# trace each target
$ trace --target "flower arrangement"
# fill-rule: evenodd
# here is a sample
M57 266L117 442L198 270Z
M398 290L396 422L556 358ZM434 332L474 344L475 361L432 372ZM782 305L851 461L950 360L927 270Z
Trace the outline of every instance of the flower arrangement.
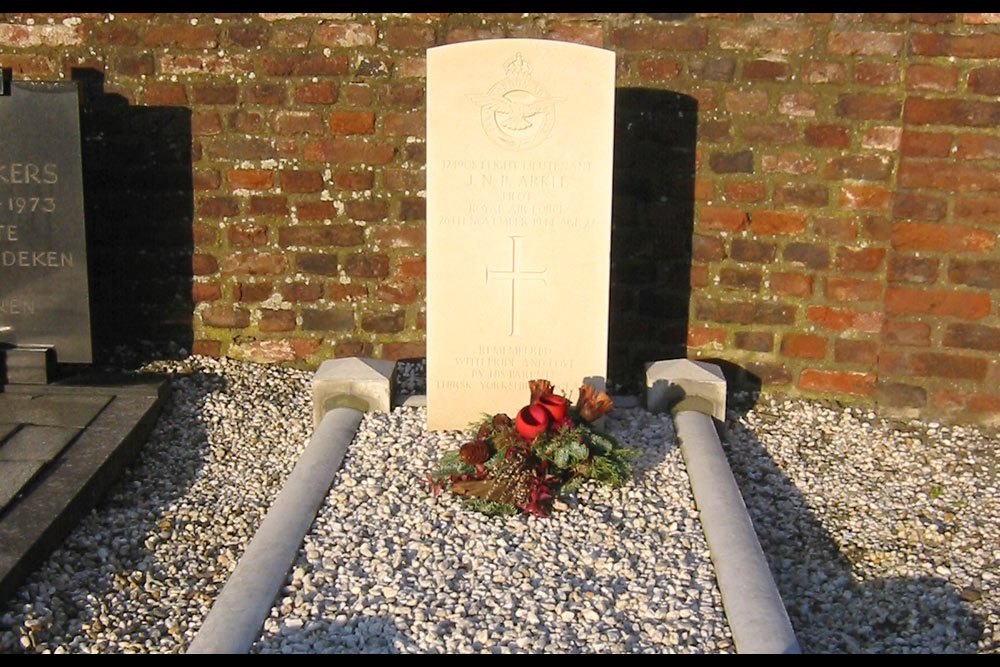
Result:
M593 428L592 423L612 409L612 402L606 394L584 384L580 389L577 405L572 407L566 397L555 394L551 382L539 379L530 381L531 402L520 410L513 421L506 413L488 416L472 426L473 439L443 456L437 469L427 477L430 489L435 495L446 488L466 499L464 506L489 515L511 515L520 512L541 517L548 516L556 495L575 491L588 478L617 488L631 478L631 461L638 452L620 447L614 438Z

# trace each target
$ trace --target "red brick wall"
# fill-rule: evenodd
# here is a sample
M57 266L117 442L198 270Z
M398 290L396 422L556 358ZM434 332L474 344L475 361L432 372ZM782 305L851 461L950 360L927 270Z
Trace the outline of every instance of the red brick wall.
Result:
M619 61L619 86L667 89L692 96L699 104L689 330L690 356L726 358L760 376L766 389L875 402L889 408L988 420L1000 417L1000 251L996 244L1000 220L1000 14L936 14L372 15L359 14L139 15L0 15L0 66L13 68L15 79L60 79L74 66L104 70L106 89L137 105L179 105L192 111L194 352L314 364L331 355L422 356L424 333L424 50L436 44L482 38L529 37L564 39L616 50Z

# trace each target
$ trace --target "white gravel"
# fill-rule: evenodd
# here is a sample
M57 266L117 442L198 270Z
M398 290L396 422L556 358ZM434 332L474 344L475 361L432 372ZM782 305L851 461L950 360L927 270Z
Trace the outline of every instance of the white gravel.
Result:
M643 434L630 445L647 448L636 484L621 491L582 491L573 510L547 520L520 518L490 519L458 510L458 500L447 495L430 500L417 483L442 448L458 444L452 435L423 436L419 409L365 417L365 447L353 447L255 649L260 650L455 650L732 651L700 532L668 418L621 410L613 422L620 433ZM997 433L974 428L884 421L862 409L763 398L753 410L732 410L724 443L804 651L849 651L1000 652L1000 509L997 498ZM186 648L310 435L309 372L192 357L151 367L177 373L170 402L138 459L108 497L35 572L11 600L0 601L0 652L176 652ZM399 384L410 393L421 392L422 366L403 367Z

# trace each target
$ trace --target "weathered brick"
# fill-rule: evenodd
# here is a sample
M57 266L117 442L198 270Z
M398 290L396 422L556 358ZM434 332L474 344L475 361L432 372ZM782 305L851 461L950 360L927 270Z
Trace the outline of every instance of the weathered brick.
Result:
M269 170L251 169L230 170L226 175L227 182L231 188L236 189L259 190L265 190L269 189L273 186L274 178L274 172Z
M806 61L801 65L801 77L804 82L808 84L824 84L828 83L837 84L843 84L846 80L846 67L841 63L836 62Z
M329 201L304 201L296 204L295 208L297 217L300 221L321 220L332 220L340 217L340 210L335 202Z
M985 379L988 369L988 365L985 359L933 352L913 352L908 354L894 355L884 355L879 361L879 369L882 374L893 375L979 380Z
M893 408L924 407L927 401L926 390L921 387L899 383L879 382L877 393L879 403Z
M960 259L952 258L948 268L948 280L952 283L990 289L1000 288L1000 260L980 260Z
M735 61L731 58L720 58L710 57L692 56L688 61L688 72L694 78L725 82L732 81L735 71Z
M817 168L817 163L812 157L806 154L793 152L774 155L772 154L763 155L761 161L762 170L766 172L777 172L798 175L815 172ZM825 187L823 189L825 193Z
M294 97L297 102L303 104L320 104L327 105L334 104L339 99L338 89L336 85L331 83L308 83L300 86L295 89Z
M382 353L380 358L388 360L415 359L420 359L426 357L426 343L417 341L411 342L401 341L403 342L382 343Z
M738 331L734 333L734 342L737 348L757 352L770 352L773 348L773 334L768 332L746 331Z
M866 280L837 276L827 276L825 282L825 294L828 299L835 301L876 301L881 299L882 293L882 283L875 280Z
M955 154L957 158L975 160L993 160L1000 159L1000 137L984 134L962 134L957 137Z
M287 260L283 255L266 253L236 253L226 257L222 260L220 268L223 273L228 274L269 275L285 273L287 267Z
M218 114L214 113L193 113L191 116L191 132L192 136L209 136L219 134L222 130L221 121Z
M781 363L745 360L740 363L750 376L759 380L760 384L767 386L774 386L787 385L792 382L792 376L788 369Z
M851 127L846 125L809 125L804 130L804 136L807 143L813 146L824 148L837 148L841 149L846 148L850 145Z
M762 273L758 270L748 270L729 268L722 268L719 272L719 284L728 288L744 290L759 291L762 279Z
M917 125L955 125L977 127L993 127L1000 123L1000 103L949 98L943 99L931 99L911 97L906 100L903 117L906 123Z
M328 57L324 55L290 54L269 53L260 58L260 68L265 75L278 77L291 76L336 76L348 74L350 70L349 60L345 57Z
M749 218L745 212L739 209L716 206L703 206L697 220L697 225L700 229L736 232L743 230L749 225Z
M762 80L783 81L788 80L790 73L790 67L787 62L768 60L754 60L745 63L743 67L743 78L749 80L758 79Z
M940 220L945 216L947 208L947 202L939 198L925 195L903 192L898 192L893 196L892 211L893 218L899 220L936 221Z
M303 331L352 331L355 325L353 312L348 308L324 308L320 309L305 309L301 311Z
M191 355L205 356L215 358L219 357L221 353L221 341L199 339L192 342Z
M282 247L351 246L360 245L364 239L363 229L353 224L341 224L337 225L311 226L300 226L283 227L278 230L278 243Z
M366 313L361 316L361 325L364 330L373 333L397 333L403 330L405 325L405 311L396 311L387 313Z
M843 93L839 95L836 110L837 116L858 120L897 120L900 116L902 109L902 103L898 98L888 95L869 93Z
M698 234L692 234L692 259L699 262L711 262L720 261L726 257L725 245L721 240L713 237L709 237Z
M778 294L788 296L811 296L813 280L811 276L796 273L784 272L771 274L770 281L770 286L772 290Z
M399 25L386 27L381 43L393 49L422 49L434 45L435 39L433 28L426 25Z
M324 290L322 283L310 282L295 282L282 285L280 291L283 299L292 302L306 302L315 301L322 298Z
M332 133L338 135L367 134L373 134L375 130L375 113L366 111L337 111L331 113L329 117L329 126Z
M963 197L955 198L954 217L958 219L967 220L978 223L997 224L1000 220L1000 197Z
M794 53L801 52L807 49L813 44L814 38L812 30L808 28L775 28L757 24L752 24L746 27L734 28L720 28L717 32L719 46L723 49L748 50L781 53Z
M711 201L714 197L715 186L712 180L705 178L695 178L693 196L696 201Z
M269 35L269 28L265 26L238 25L227 28L226 35L230 41L239 46L250 49L258 47L264 46L268 43Z
M184 86L181 84L158 82L153 81L146 84L142 94L143 103L147 106L185 106L187 103L187 94Z
M617 29L612 32L611 39L612 44L630 50L683 51L700 51L704 49L707 43L707 29L701 27L663 24L631 26Z
M677 76L680 71L680 65L677 61L658 58L642 58L637 64L640 78L645 80L660 81L671 79Z
M827 342L825 338L817 336L792 333L787 333L782 337L781 346L781 354L788 357L812 359L820 359L825 358Z
M202 275L209 275L215 273L218 269L218 262L214 256L206 254L197 253L192 255L191 261L192 269L192 274L197 276Z
M754 233L760 235L785 235L798 234L805 230L807 221L806 217L801 214L776 211L753 211L751 215L751 228Z
M875 391L876 375L869 373L858 373L838 371L825 371L813 369L805 369L800 373L798 385L801 389L822 392L828 392L858 395L872 395Z
M879 333L882 327L883 315L882 311L859 311L847 308L822 306L809 306L806 312L807 319L824 328L836 331L850 330L868 333Z
M709 345L715 348L720 348L725 342L726 334L724 330L715 328L691 326L688 330L687 337L687 345L690 347L701 347Z
M228 228L227 234L230 245L240 247L249 247L262 246L267 244L267 227L263 225L233 225Z
M708 267L695 264L692 264L689 273L689 279L691 287L704 287L708 285L709 281Z
M348 276L355 277L383 278L387 276L389 272L389 259L386 255L378 254L358 253L348 256L344 263L344 271Z
M751 240L734 239L731 245L730 252L733 259L743 262L758 263L770 263L774 261L776 250L775 244Z
M829 200L829 194L827 186L821 184L799 183L791 183L775 186L773 194L774 205L781 207L789 206L800 207L821 207L826 206Z
M273 285L269 282L255 282L251 283L241 282L234 286L233 293L233 299L238 302L245 303L255 303L264 301L271 297L273 293Z
M280 173L280 181L282 190L293 193L309 193L318 192L322 189L323 183L323 178L321 172L313 171L282 170Z
M911 38L911 49L914 55L929 56L950 56L962 58L1000 58L1000 34L992 33L972 35L958 35L942 33L912 33Z
M256 112L242 110L234 111L227 115L227 123L230 129L244 133L256 133L262 130L265 124L263 114Z
M295 329L296 324L294 311L288 310L261 309L258 324L258 329L262 332L269 332L290 331Z
M419 296L417 289L411 284L407 282L396 282L392 283L380 283L375 290L375 297L380 301L400 305L407 305L413 303Z
M850 272L874 272L879 268L886 253L884 248L858 248L840 247L837 253L836 265L839 270Z
M375 228L374 237L379 247L398 248L423 248L426 243L426 233L423 225L380 225Z
M391 162L397 150L391 145L351 140L334 139L313 141L306 143L303 149L305 160L315 162L328 162L346 164L358 164L381 165Z
M901 160L897 176L897 185L906 188L935 188L962 193L984 191L1000 191L1000 173L995 169L946 161L927 161Z
M923 347L928 347L930 343L931 327L923 322L899 321L887 321L883 328L882 337L886 344L893 345Z
M178 24L173 25L153 26L148 27L143 37L144 43L149 46L166 47L175 47L195 49L209 49L216 48L219 44L218 33L217 29L211 26L198 26Z
M881 210L888 209L893 193L887 188L875 186L845 186L840 187L840 195L838 207L848 209L870 209Z
M969 320L981 319L990 313L991 304L989 296L984 294L943 290L929 290L890 286L886 289L885 300L885 312L892 315L926 314L938 317L953 317Z
M831 30L828 36L827 45L828 53L848 55L898 55L902 49L904 42L904 35L900 33L893 33L869 31L843 31Z
M887 279L891 282L904 282L930 284L936 281L939 262L937 258L920 258L894 254L890 257L887 274Z
M217 328L244 328L249 326L249 312L241 308L232 308L229 306L214 306L206 309L201 312L201 318L204 325Z
M314 41L322 46L335 47L352 47L371 46L375 44L378 35L376 26L356 23L346 23L344 24L329 24L317 26L313 34Z
M152 75L154 70L154 63L151 55L146 54L135 56L119 56L114 61L114 69L119 75L136 77Z
M424 257L416 256L400 256L396 262L395 276L402 278L407 278L424 279L426 276L426 261Z
M962 13L962 22L968 25L987 25L1000 23L1000 14L996 13ZM953 20L954 16L953 14L943 15L949 17L948 20Z
M388 215L389 208L388 203L383 201L363 200L349 200L344 203L346 216L353 220L369 221L370 222L385 219Z
M322 118L318 113L310 111L302 111L282 110L272 113L270 122L272 130L277 134L288 135L314 134L319 135L324 134L326 128Z
M790 324L794 322L796 308L790 305L770 303L752 302L730 302L699 300L696 305L696 319L725 323L752 324Z
M194 102L198 104L215 105L232 105L237 103L239 92L239 88L235 85L196 85L192 87L192 97Z
M426 114L422 111L415 111L404 113L391 113L386 115L384 125L384 132L386 136L405 136L424 137L426 134Z
M251 104L272 105L282 104L287 99L287 90L283 84L273 83L257 83L246 86L245 93L246 101Z
M855 65L855 80L861 84L871 86L894 86L900 81L900 69L898 65L888 63L860 62Z
M819 217L814 220L813 225L813 230L818 236L833 240L844 241L853 241L857 236L857 229L855 221L850 218L839 218Z
M779 101L777 109L779 113L797 117L814 117L816 114L817 98L814 94L807 92L799 92L782 95Z
M343 190L368 190L372 189L374 181L374 176L373 172L367 171L362 172L341 170L333 173L333 185L337 188Z
M892 159L882 156L861 156L851 155L831 158L827 161L824 170L824 177L830 179L886 180L890 177L892 169Z
M198 207L198 214L203 217L209 218L222 217L229 217L238 215L239 211L239 205L235 199L228 197L211 197L200 200Z
M1000 328L968 323L950 323L945 331L942 342L945 346L979 350L990 352L1000 352Z
M789 243L785 248L782 254L784 262L799 264L812 269L820 269L827 268L830 262L829 251L826 246L806 243Z
M725 184L725 193L726 199L733 202L746 203L750 203L762 201L766 196L766 186L762 183L734 182L730 182ZM711 184L711 180L707 183Z
M709 163L712 170L716 173L753 173L753 155L751 150L746 150L733 153L714 153L710 156Z
M932 133L904 131L901 140L900 151L902 155L910 157L946 157L950 154L952 135L945 133Z
M295 261L297 270L301 272L319 275L334 276L338 275L339 264L337 256L332 254L328 255L312 253L299 253L295 255Z
M956 90L958 71L957 67L948 67L932 65L912 64L906 68L906 86L908 90L942 92L952 92Z
M846 363L872 365L876 364L878 360L878 344L873 341L842 339L837 339L834 344L834 361L837 363Z
M747 142L755 144L763 143L778 144L785 144L794 142L797 135L797 129L794 125L787 123L779 123L767 122L765 123L752 123L741 126L740 133Z
M996 413L1000 412L1000 396L978 393L962 394L941 390L934 394L935 405L958 409L970 412Z
M974 93L982 95L1000 95L1000 67L985 67L973 69L969 74L968 79L968 89Z
M745 92L728 90L725 94L724 98L726 108L729 112L739 114L750 114L761 115L766 113L768 105L768 97L766 92L760 91L753 91Z
M893 225L892 238L893 247L898 250L909 251L962 252L988 252L993 249L996 243L996 235L976 228L953 225L936 225L912 222L901 222Z
M862 136L862 147L868 149L876 150L897 151L900 146L903 129L901 127L889 126L882 126L867 129Z

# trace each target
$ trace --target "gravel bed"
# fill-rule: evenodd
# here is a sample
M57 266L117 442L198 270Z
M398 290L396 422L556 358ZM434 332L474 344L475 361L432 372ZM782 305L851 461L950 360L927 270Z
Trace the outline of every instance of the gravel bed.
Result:
M615 490L590 484L547 520L521 516L489 518L461 509L461 499L447 492L431 498L422 482L443 453L469 439L463 432L424 433L425 408L367 415L295 564L294 570L255 648L261 652L714 652L731 650L732 644L709 556L670 419L636 409L615 411L606 426L624 445L644 452L634 463L635 483Z
M363 447L352 446L338 485L333 488L257 646L258 651L310 650L645 650L732 651L727 629L719 623L716 587L704 582L705 546L686 487L662 489L684 475L667 418L619 410L614 427L650 439L631 443L646 449L636 485L617 492L583 490L568 511L549 519L489 519L461 511L451 495L428 498L416 483L441 448L457 445L453 435L422 436L419 409L365 418ZM885 421L860 408L766 398L731 410L723 442L803 649L812 652L999 652L1000 642L1000 502L997 495L1000 441L995 431L930 423ZM311 429L308 372L197 357L151 364L150 369L176 373L172 397L136 462L104 501L10 599L0 602L0 652L175 652L185 650L308 439ZM423 368L412 364L399 369L403 392L422 393ZM403 538L388 526L415 531Z
M1000 652L1000 441L995 430L917 422L902 423L881 419L866 409L762 397L752 409L730 411L723 443L803 652Z

